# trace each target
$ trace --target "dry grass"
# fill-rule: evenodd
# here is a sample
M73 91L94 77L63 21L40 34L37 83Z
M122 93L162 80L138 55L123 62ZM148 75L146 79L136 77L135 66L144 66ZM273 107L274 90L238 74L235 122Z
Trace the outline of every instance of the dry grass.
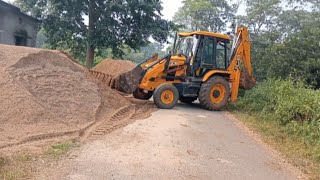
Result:
M21 155L17 155L9 157L0 157L0 179L11 180L20 179L24 178L24 179L32 177L30 175L33 170L34 172L34 170L30 164L32 164L32 159L31 155L25 154L19 154Z
M43 168L51 164L57 162L61 158L65 157L72 149L79 146L79 143L75 141L68 141L50 146L48 149L39 154L19 154L12 156L0 156L0 180L4 179L5 180L28 179L33 179L34 174L39 171L39 167Z

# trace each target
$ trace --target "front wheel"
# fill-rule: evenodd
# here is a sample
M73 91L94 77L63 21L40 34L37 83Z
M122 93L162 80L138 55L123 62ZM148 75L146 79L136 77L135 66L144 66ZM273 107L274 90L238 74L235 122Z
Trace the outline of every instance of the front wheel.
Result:
M230 90L229 83L225 78L218 76L214 76L209 79L209 80L202 84L201 89L200 87L199 98L200 103L205 109L212 110L219 110L223 108L227 105L230 95Z
M156 89L153 95L153 98L155 103L159 108L164 109L172 109L177 103L179 99L179 93L176 87L170 84L162 84Z

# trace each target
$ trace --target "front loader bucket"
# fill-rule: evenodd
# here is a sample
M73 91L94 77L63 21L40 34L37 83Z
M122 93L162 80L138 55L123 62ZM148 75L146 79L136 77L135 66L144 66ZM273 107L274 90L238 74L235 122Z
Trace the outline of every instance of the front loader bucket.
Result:
M141 66L138 65L132 70L126 73L122 74L114 79L114 88L119 91L122 92L129 94L132 94L139 86L143 71L144 71Z

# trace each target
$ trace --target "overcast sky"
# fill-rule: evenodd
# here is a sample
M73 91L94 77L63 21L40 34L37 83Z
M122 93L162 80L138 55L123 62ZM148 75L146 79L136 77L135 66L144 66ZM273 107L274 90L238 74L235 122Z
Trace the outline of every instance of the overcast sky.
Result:
M163 14L165 19L172 20L172 18L177 10L182 6L182 0L162 0L163 4Z

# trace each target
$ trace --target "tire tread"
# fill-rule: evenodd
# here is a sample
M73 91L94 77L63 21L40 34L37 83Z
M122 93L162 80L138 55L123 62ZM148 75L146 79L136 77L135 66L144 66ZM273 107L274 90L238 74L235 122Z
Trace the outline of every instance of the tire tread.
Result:
M200 103L205 109L213 111L220 110L224 107L225 107L228 102L229 97L230 95L230 91L229 82L224 78L220 76L214 76L209 79L209 80L202 84L201 88L200 89L198 98ZM213 85L219 83L225 86L226 90L226 96L220 104L216 105L211 102L210 97L210 91Z
M179 93L176 87L171 84L162 84L155 90L153 96L154 102L159 108L164 109L172 109L177 103L179 99ZM174 95L174 99L172 103L170 104L165 104L161 102L161 93L165 90L169 90L173 91Z

